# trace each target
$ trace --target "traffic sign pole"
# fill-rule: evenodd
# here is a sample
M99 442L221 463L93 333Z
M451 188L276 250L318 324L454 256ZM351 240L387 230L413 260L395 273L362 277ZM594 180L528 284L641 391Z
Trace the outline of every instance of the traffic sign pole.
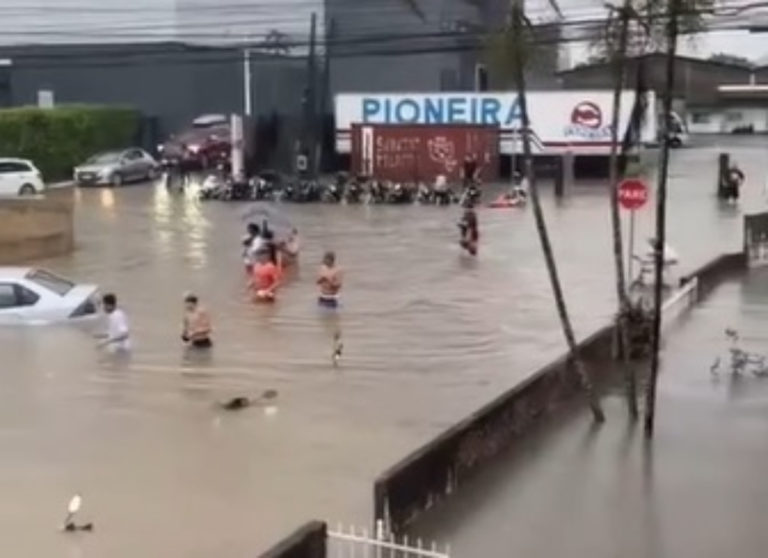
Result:
M638 179L625 179L619 186L619 202L622 207L630 211L630 217L628 247L628 277L627 284L631 285L633 274L634 244L635 236L635 211L647 203L648 189L644 182Z
M628 272L627 285L631 285L633 280L634 247L635 233L635 212L633 209L630 213L629 229L628 250L629 253L628 258Z

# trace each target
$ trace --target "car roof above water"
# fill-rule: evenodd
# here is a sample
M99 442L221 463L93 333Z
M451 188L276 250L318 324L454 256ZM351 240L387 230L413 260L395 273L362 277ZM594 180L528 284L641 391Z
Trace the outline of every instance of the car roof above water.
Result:
M25 163L33 166L33 162L31 160L18 158L6 157L0 157L0 163Z

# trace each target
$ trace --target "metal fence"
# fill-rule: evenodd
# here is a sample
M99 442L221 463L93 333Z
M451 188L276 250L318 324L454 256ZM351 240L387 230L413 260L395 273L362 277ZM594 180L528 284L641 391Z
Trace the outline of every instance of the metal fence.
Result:
M399 539L384 534L383 524L380 520L377 524L376 533L369 533L367 529L359 529L352 526L346 529L340 524L333 530L329 530L327 534L327 558L450 558L450 548L447 544L440 549L436 542L427 543L417 538L411 540L406 536Z
M744 216L744 250L747 257L747 262L750 267L756 267L768 264L768 212Z
M671 328L679 324L687 316L689 312L697 303L699 299L698 284L698 278L694 277L689 280L664 301L662 308L662 334L664 334Z

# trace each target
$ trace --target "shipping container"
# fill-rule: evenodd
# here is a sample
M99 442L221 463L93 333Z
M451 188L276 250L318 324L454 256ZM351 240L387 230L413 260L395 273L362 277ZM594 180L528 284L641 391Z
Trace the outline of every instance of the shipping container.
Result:
M513 92L442 92L438 93L395 93L369 94L341 93L335 99L336 145L338 153L352 153L351 137L353 125L462 126L496 126L499 130L499 152L506 155L521 153L521 114L518 96ZM527 96L532 151L536 155L554 155L569 152L575 155L608 155L611 149L612 95L610 90L570 90L566 91L530 91ZM657 139L656 105L654 93L648 92L645 105L645 117L638 135L643 144L654 144ZM634 90L622 91L618 138L622 139L630 123L630 117L636 101Z
M467 155L473 155L478 162L481 176L484 181L492 181L497 178L499 169L498 128L494 126L460 126L378 125L352 125L352 172L382 180L401 182L433 182L438 174L445 175L451 182L461 179L462 163Z

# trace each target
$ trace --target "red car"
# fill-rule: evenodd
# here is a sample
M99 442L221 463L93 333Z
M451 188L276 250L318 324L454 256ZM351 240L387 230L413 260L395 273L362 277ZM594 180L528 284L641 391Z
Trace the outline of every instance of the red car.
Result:
M197 118L193 121L191 127L177 134L172 135L167 141L158 147L159 154L162 162L165 166L170 166L184 164L203 169L211 168L222 162L228 162L231 155L231 132L229 120L225 115L205 115Z

